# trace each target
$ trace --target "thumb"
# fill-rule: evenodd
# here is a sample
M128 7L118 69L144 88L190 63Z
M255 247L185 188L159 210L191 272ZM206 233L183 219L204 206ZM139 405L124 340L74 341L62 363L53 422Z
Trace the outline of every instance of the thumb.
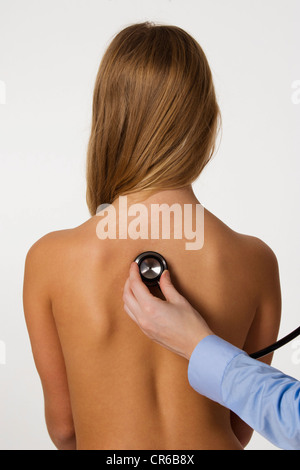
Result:
M164 270L160 278L159 283L160 288L167 301L171 302L175 302L175 303L182 299L182 298L181 294L177 291L172 283L170 276L169 270Z

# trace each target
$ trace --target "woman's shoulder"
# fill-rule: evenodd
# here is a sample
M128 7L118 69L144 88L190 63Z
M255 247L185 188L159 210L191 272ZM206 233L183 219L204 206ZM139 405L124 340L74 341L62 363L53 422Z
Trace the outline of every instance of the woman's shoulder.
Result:
M206 210L205 215L205 226L204 247L209 255L208 257L211 266L216 267L216 271L222 274L227 273L228 276L238 277L247 281L252 286L251 289L258 293L268 290L270 285L277 286L279 283L279 269L277 257L273 250L265 241L254 235L245 234L234 230L210 212Z
M74 233L74 229L66 229L60 230L50 232L44 235L35 241L30 247L25 258L30 259L37 258L48 256L53 256L54 253L61 248L63 243L64 243L68 240L70 241L73 237Z
M29 249L26 255L26 264L31 263L43 267L52 266L58 268L63 265L70 264L68 261L86 259L89 255L93 256L101 253L101 242L97 236L96 231L96 220L92 218L85 221L79 225L71 228L56 230L47 233L35 241Z
M237 252L243 252L250 257L254 257L256 261L260 260L271 263L276 263L277 259L275 254L271 247L264 241L255 235L251 235L239 232L233 229L219 218L211 212L205 209L205 220L204 224L205 230L205 240L214 244L218 243L223 246L224 250L227 247Z

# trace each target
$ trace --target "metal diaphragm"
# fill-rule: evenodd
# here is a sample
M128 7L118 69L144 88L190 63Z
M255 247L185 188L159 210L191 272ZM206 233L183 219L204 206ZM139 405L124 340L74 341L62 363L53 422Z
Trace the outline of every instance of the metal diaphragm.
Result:
M160 278L163 271L168 269L167 263L163 256L156 252L152 251L148 251L140 254L134 261L138 264L141 277L143 282L148 286L153 286L157 284Z

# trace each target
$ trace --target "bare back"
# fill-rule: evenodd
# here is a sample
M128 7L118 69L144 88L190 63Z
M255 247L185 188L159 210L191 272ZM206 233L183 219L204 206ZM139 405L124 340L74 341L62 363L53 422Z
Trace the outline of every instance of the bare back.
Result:
M245 237L234 232L207 211L205 215L205 245L200 251L186 251L185 240L99 240L96 235L97 215L76 229L63 232L60 237L64 247L62 256L55 258L58 264L53 287L52 308L60 339L65 360L78 448L93 449L235 449L242 448L231 428L229 411L196 393L189 385L187 378L187 361L149 340L136 326L124 312L122 294L130 263L140 253L147 250L159 251L168 261L170 272L175 286L205 318L215 333L239 347L243 347L257 308L261 285L257 277L256 262L252 246Z
M188 361L163 348L146 337L124 311L122 295L130 264L140 252L151 250L157 251L167 259L173 284L204 317L213 331L236 346L243 348L258 311L265 287L264 250L256 239L235 233L209 212L205 210L205 243L200 251L186 251L185 240L99 240L96 235L97 215L75 229L54 232L48 235L51 246L51 260L48 265L52 310L65 362L70 399L78 449L243 449L231 426L230 411L198 394L190 387L187 377ZM250 338L250 347L256 347L255 342Z

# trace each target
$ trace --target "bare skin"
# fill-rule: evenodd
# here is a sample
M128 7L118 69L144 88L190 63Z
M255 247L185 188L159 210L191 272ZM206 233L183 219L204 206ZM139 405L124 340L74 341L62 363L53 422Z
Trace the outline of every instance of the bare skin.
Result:
M189 386L187 375L188 359L162 347L144 335L124 310L123 291L131 263L139 253L149 250L158 251L167 259L174 286L202 316L214 333L248 352L253 352L276 340L280 319L281 301L278 268L275 255L262 241L233 231L212 214L205 209L205 245L200 251L185 251L185 240L131 240L99 240L95 233L99 217L95 216L73 229L51 232L36 242L30 249L26 259L24 283L24 310L35 362L43 386L46 422L50 436L58 449L242 449L250 439L252 430L228 410L198 394ZM184 189L159 192L150 196L144 203L199 203L190 187ZM271 357L265 357L264 362L270 363Z

